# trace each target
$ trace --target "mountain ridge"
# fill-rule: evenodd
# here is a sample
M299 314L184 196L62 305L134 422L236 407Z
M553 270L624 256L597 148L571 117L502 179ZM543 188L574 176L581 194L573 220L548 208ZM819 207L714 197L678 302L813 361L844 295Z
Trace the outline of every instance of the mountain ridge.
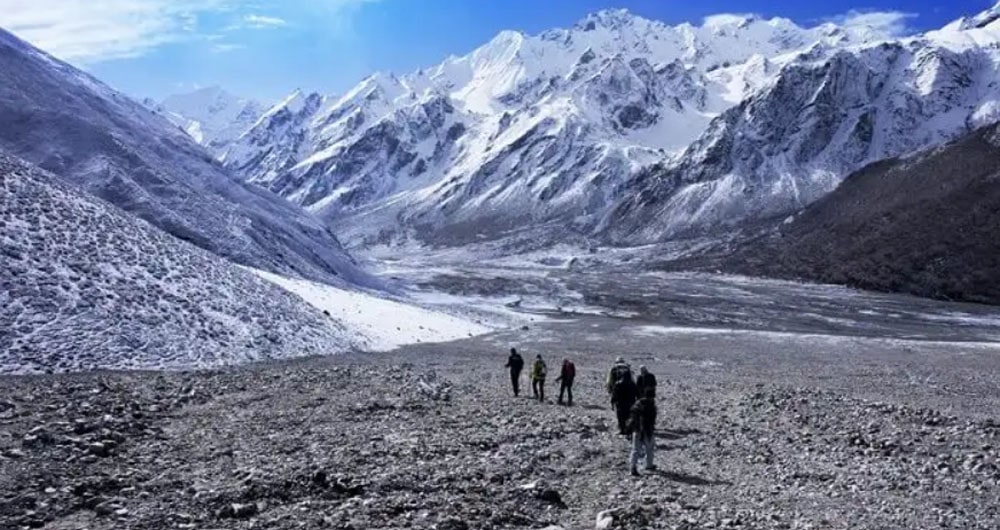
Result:
M496 224L567 222L585 230L613 199L614 190L635 172L686 146L713 118L763 83L794 52L809 48L816 54L888 36L874 35L866 28L839 28L829 24L804 29L785 19L714 20L712 24L668 26L620 11L606 11L584 18L571 29L549 30L533 37L507 30L471 53L404 76L375 73L341 96L299 95L312 103L298 110L280 105L236 142L225 164L246 178L314 211L329 221L349 220L344 236L354 244L432 236L438 228L465 226L470 238Z
M949 143L910 156L878 161L850 175L836 190L789 217L757 228L734 244L666 264L668 268L720 270L733 273L842 284L870 290L904 292L933 298L995 304L1000 303L1000 240L993 236L1000 228L1000 123L980 128Z
M330 229L305 212L266 191L238 181L185 133L162 117L83 72L40 51L7 32L0 30L0 67L6 74L0 84L0 150L20 157L153 224L171 234L243 265L329 282L378 284L347 255Z

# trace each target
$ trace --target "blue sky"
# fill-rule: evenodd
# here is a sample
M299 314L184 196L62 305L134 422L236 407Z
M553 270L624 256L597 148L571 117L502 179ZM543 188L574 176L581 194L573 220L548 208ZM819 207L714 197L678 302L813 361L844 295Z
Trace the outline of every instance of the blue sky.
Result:
M203 86L220 85L235 93L274 101L297 87L329 93L341 92L375 70L406 72L439 62L449 54L466 54L505 28L534 33L550 28L569 26L588 13L606 8L625 8L637 14L671 23L700 22L705 16L720 13L755 13L767 16L785 16L805 26L862 12L883 23L892 23L905 33L935 28L961 16L980 12L994 4L988 0L830 0L823 2L795 0L716 0L703 2L666 0L117 0L0 0L0 25L61 58L81 66L117 88L135 96L157 98Z

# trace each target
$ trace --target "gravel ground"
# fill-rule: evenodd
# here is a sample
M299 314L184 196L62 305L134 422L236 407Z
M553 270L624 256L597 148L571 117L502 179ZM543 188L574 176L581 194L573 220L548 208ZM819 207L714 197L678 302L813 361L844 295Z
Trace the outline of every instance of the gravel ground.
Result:
M0 528L101 529L148 528L439 528L693 528L994 529L1000 526L1000 425L995 416L1000 400L1000 358L990 346L771 335L649 333L648 323L598 317L581 317L444 345L424 345L380 355L321 358L194 373L93 373L67 376L7 377L0 386ZM627 442L617 433L602 387L604 371L619 352L652 369L660 378L657 471L635 479L626 473ZM574 407L552 404L558 388L549 381L549 404L510 396L502 366L511 343L529 355L545 353L552 373L569 351L579 367Z

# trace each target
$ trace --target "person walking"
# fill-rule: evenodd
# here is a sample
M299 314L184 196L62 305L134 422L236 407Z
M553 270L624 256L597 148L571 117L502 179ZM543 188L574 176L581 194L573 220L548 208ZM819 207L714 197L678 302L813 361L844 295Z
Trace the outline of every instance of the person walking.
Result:
M606 388L610 397L613 393L614 387L622 377L627 376L630 380L632 379L631 368L622 357L618 357L609 372L606 383Z
M646 395L648 389L652 390L655 397L657 382L655 375L648 371L647 366L640 366L639 375L636 379L637 394L641 397Z
M540 354L538 354L533 364L531 374L532 388L535 398L544 403L544 386L547 373L546 365Z
M657 409L655 403L655 395L653 389L647 388L646 393L635 403L631 409L628 428L632 435L632 447L630 457L630 473L634 476L640 476L637 468L640 458L645 457L645 471L652 471L656 469L654 462L655 440L655 426L657 415Z
M572 406L573 400L572 388L575 377L575 365L568 359L564 359L561 370L560 375L555 381L560 382L560 391L558 400L558 404L562 405L564 392L568 394L567 406Z
M516 349L512 347L510 350L510 355L505 366L509 369L512 388L515 397L519 396L519 387L520 377L524 364L523 358L519 354Z
M616 413L618 423L619 431L622 435L628 435L628 423L630 416L632 407L636 402L637 397L635 384L630 374L623 373L613 386L611 400Z

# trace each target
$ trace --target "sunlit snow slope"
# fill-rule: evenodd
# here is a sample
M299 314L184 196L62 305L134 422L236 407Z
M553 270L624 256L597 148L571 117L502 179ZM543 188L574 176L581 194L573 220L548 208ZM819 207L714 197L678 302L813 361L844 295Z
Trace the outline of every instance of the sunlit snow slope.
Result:
M447 243L473 241L545 222L585 229L625 192L621 189L638 170L681 153L714 119L772 81L786 65L807 52L818 59L834 55L837 50L889 37L868 28L827 24L805 29L785 19L762 19L754 17L711 17L702 25L669 26L620 11L605 11L585 18L570 29L552 30L533 37L507 30L474 52L407 75L374 74L342 96L295 93L266 113L229 151L225 163L243 176L335 222L340 234L355 244L394 241L413 235Z

